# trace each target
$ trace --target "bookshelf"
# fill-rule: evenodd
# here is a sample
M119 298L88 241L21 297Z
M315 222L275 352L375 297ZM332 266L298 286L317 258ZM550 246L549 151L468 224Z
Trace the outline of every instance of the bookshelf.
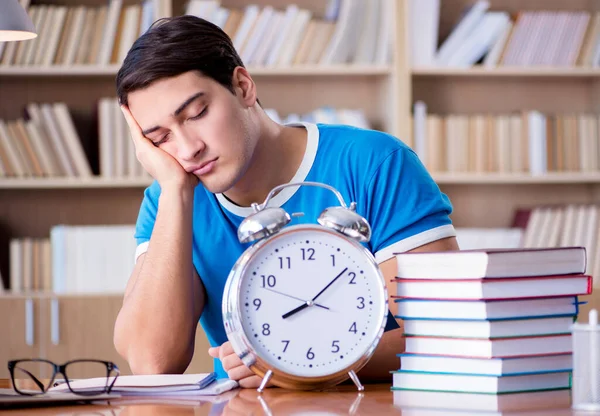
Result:
M600 110L600 68L576 66L561 67L555 66L506 66L500 65L490 68L480 65L464 68L421 66L406 68L409 87L407 91L411 105L419 100L427 104L427 114L445 115L508 114L515 112L536 110L548 114L598 114ZM600 200L600 172L561 171L534 175L527 173L432 173L442 191L449 196L454 206L453 223L459 227L510 227L516 209L537 206L568 204L598 204ZM530 11L590 12L591 16L600 11L600 2L581 0L490 0L490 11L507 11L514 22L519 13ZM444 40L450 34L466 6L474 4L475 0L441 0L438 40ZM598 308L600 304L600 289L596 288L596 293L588 299L581 299L590 302L582 307L582 320L587 321L587 311L592 307ZM407 123L411 116L412 110L402 114L401 123ZM403 27L407 27L409 23L406 14ZM411 58L405 58L402 62L408 62Z
M4 65L0 62L0 119L13 120L23 117L28 103L66 103L94 175L88 178L72 177L0 177L0 271L4 280L8 282L9 239L48 238L51 227L60 224L76 225L131 224L135 223L145 187L150 184L150 179L135 177L99 177L99 103L102 98L116 96L114 79L120 65L113 63L105 65L92 64ZM402 93L407 85L407 69L395 45L391 62L383 64L312 64L277 66L248 65L251 74L257 83L261 102L265 107L273 108L283 115L293 113L304 114L324 105L339 108L362 109L373 127L401 136L408 134L408 127L400 122L399 113L406 114L410 107L409 97ZM0 359L5 360L26 351L32 356L46 356L57 359L92 354L118 362L124 375L129 372L128 366L117 356L112 346L112 327L121 303L120 296L112 294L90 295L61 295L28 292L16 294L0 294L0 310L16 312L15 318L5 321L3 328L15 342L0 348ZM290 3L309 10L314 17L321 18L326 14L326 2L319 0L221 0L222 7L243 9L250 4L284 10ZM188 371L204 372L212 369L212 360L205 353L207 342L202 331L198 331L196 346L198 351ZM108 0L31 0L30 6L102 7L108 5ZM184 14L188 0L152 0L157 4L168 7L157 11L156 17ZM57 346L51 343L52 323L50 319L51 304L59 304L61 327L66 332ZM28 313L34 313L35 341L32 345L23 345L28 318ZM395 11L400 16L405 3L401 0L389 0ZM394 24L402 19L393 19L392 44L403 34ZM86 333L85 328L93 327L98 329L88 342L81 339ZM123 0L123 7L140 4L143 0ZM66 313L79 317L72 323L66 322ZM102 309L102 317L93 309Z

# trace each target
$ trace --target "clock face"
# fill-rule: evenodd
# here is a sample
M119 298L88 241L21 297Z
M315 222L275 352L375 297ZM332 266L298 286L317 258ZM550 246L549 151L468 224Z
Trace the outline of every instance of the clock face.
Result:
M382 330L387 311L385 285L379 271L370 255L365 255L361 246L328 229L316 226L309 229L305 226L300 228L291 227L263 244L244 269L239 291L239 307L244 333L257 354L271 366L292 375L307 377L319 377L335 373L345 369L371 351Z

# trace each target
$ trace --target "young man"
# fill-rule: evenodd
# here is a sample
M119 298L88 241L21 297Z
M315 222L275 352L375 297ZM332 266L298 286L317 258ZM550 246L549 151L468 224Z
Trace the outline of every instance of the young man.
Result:
M270 190L279 184L306 180L326 183L336 188L348 202L357 201L357 210L372 226L372 239L367 245L380 263L387 282L395 276L394 251L434 251L458 249L450 219L451 205L428 174L412 150L395 138L384 133L347 127L306 124L291 126L278 125L266 115L259 102L256 86L225 33L213 24L192 16L182 16L162 21L137 40L129 52L117 77L117 92L135 144L138 159L156 181L145 191L136 226L137 251L136 262L115 327L114 342L118 351L129 363L134 373L176 373L185 371L193 355L195 331L199 319L213 348L209 349L219 376L239 380L241 387L257 387L260 381L234 353L224 331L221 310L223 288L231 267L247 247L237 241L237 226L251 212L250 203L263 201ZM271 200L270 206L281 206L289 213L304 212L304 217L292 221L314 223L322 209L339 204L333 194L320 187L285 188ZM390 378L389 371L398 367L397 353L403 349L402 332L392 318L375 354L359 375L363 381ZM389 283L389 293L394 294L395 286Z

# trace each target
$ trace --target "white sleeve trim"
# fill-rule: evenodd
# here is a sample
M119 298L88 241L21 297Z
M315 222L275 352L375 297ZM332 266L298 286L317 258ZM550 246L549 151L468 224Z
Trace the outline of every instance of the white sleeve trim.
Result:
M452 224L445 225L430 229L404 239L382 249L375 253L375 258L378 263L381 263L393 257L396 252L405 252L443 238L454 237L456 236L456 232Z
M138 261L139 256L147 252L149 244L149 242L145 242L140 244L136 247L134 263Z

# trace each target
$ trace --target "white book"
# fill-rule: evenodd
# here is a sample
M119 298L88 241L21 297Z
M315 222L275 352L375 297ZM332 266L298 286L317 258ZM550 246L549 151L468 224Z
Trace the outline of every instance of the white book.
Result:
M561 275L584 273L586 261L585 249L581 247L565 247L563 248L526 249L493 249L471 250L423 253L395 253L398 277L412 279L472 279L476 280L483 279Z
M55 17L57 9L57 6L53 5L49 5L47 11L47 15L44 21L43 27L39 29L38 34L39 41L35 53L33 64L37 66L42 65L45 53L48 47L51 36L55 22Z
M118 47L118 61L119 63L123 62L135 40L137 39L139 31L139 21L140 23L142 9L138 4L125 7L124 12L124 23L121 32L120 41Z
M427 111L427 105L422 101L416 101L414 105L414 111L413 109L414 117L413 130L415 150L420 160L425 164L427 160Z
M110 0L107 16L106 25L104 29L101 47L98 57L97 64L102 65L106 65L110 64L113 48L116 47L115 42L116 36L123 0Z
M442 319L438 320L426 319L403 319L404 333L408 336L422 336L464 338L482 338L489 339L543 335L563 334L572 333L570 328L573 323L573 316L562 317L530 319L519 319L497 320L492 321L467 319L461 320L452 320Z
M285 46L281 48L276 64L279 66L287 66L291 65L297 53L303 38L306 32L308 24L312 17L312 12L305 9L300 9L293 23L289 36L289 40L286 41Z
M67 41L65 47L65 51L62 64L69 66L74 64L77 50L80 45L81 36L84 30L85 17L87 8L84 6L77 6L73 14L72 23L69 30ZM84 47L88 47L90 45L83 45Z
M55 165L55 158L52 149L50 148L46 138L42 134L36 123L32 120L25 121L25 128L30 139L33 150L38 158L43 172L45 176L57 176L58 172Z
M92 173L89 162L84 152L81 142L81 140L77 132L66 104L60 102L54 104L52 109L57 120L61 135L64 140L70 156L73 161L78 176L83 177L91 177Z
M39 106L34 103L27 104L27 113L32 122L35 124L36 128L40 134L44 145L48 149L47 154L51 160L52 168L52 176L63 176L66 171L62 166L59 155L57 153L57 148L53 144L53 138L51 137L51 133L49 129L46 125Z
M55 11L53 17L51 28L48 34L48 39L42 59L40 63L44 66L48 66L52 64L56 55L60 36L63 31L68 8L65 6L58 6Z
M249 34L249 37L247 42L241 51L240 56L243 62L251 62L257 49L259 48L260 43L264 41L265 34L269 28L275 11L273 7L269 6L265 6L261 11L252 30Z
M511 357L568 353L572 352L572 340L570 335L539 336L524 338L507 338L491 340L481 339L461 339L426 337L406 337L406 353L414 353L463 357L482 358Z
M500 59L502 53L508 41L514 26L514 22L508 20L505 25L501 33L497 38L489 52L484 59L483 64L484 68L494 68L498 66Z
M571 317L577 315L578 311L577 297L561 297L559 298L545 298L518 300L435 300L413 299L396 299L397 311L397 317L401 319L472 320L484 320L491 321L500 319L533 318L567 316Z
M389 0L373 0L370 5L366 8L364 18L362 19L360 31L361 33L358 44L355 51L352 51L351 61L358 64L373 64L375 60L375 53L377 46L380 24L382 3Z
M17 177L22 177L27 175L28 171L20 155L14 142L15 138L13 137L4 121L0 119L0 140L2 143L2 147L6 150L9 161Z
M255 51L254 55L248 61L244 61L246 65L259 66L263 66L270 52L277 41L277 39L283 28L282 24L284 23L284 13L278 10L274 10L272 15L268 22L262 39Z
M38 33L38 36L32 40L28 41L26 46L24 55L22 59L19 63L25 65L33 65L37 49L40 42L40 34L43 27L45 23L48 13L47 14L48 6L46 5L42 5L38 6L33 6L37 8L37 13L33 16L32 20L35 27ZM6 52L8 53L8 49Z
M435 59L437 47L440 15L440 0L412 0L408 3L410 16L409 41L412 67L431 66L435 65Z
M501 35L504 28L510 20L510 18L507 12L486 12L472 31L446 60L446 65L454 67L468 67L473 65L486 55L492 47L497 38Z
M567 409L571 404L571 389L545 391L522 393L493 394L444 392L417 390L393 390L393 397L394 406L402 408L402 416L473 416L477 415L498 416L521 413L527 410L538 410L543 409L546 413L535 411L531 416L552 413L554 409Z
M485 0L478 0L475 4L471 6L458 23L444 42L443 42L436 55L436 64L440 66L446 66L450 58L470 34L479 23L490 6L489 1Z
M294 29L294 24L300 12L300 10L297 5L293 4L287 6L281 22L279 32L276 31L275 40L271 47L267 57L263 63L268 66L272 66L276 64L278 59L283 52L283 46L289 47L291 40L292 32Z
M10 267L9 274L10 284L10 288L13 293L20 293L23 289L23 262L22 241L19 239L11 239L9 243L9 261Z
M571 371L573 366L571 353L546 356L530 357L496 358L488 359L410 354L400 354L402 370L447 373L498 376L525 374L533 374L541 372L560 371Z
M65 140L63 137L57 121L51 104L44 103L40 107L41 117L50 138L54 152L58 156L62 171L66 173L66 176L74 177L77 176L77 171L69 156L68 149Z
M99 130L98 134L99 140L99 150L100 176L105 177L114 177L115 173L113 152L114 140L112 124L116 122L113 118L112 114L116 114L116 110L113 111L113 107L118 107L118 104L116 100L112 98L100 98L98 111L99 115L99 121L98 126Z
M409 372L401 370L393 374L393 388L418 390L449 391L475 393L502 394L506 393L566 388L570 387L570 378L571 374L569 371L538 374L518 375L507 377L499 377L483 375L451 374L442 374L418 372Z
M238 54L240 54L246 43L248 39L250 32L253 28L259 15L260 10L258 5L251 4L245 8L243 17L233 39L233 44Z
M203 373L201 374L171 374L149 375L123 375L116 378L113 388L113 392L123 395L129 396L144 395L150 394L154 395L180 393L188 392L187 393L201 396L204 395L216 395L237 387L237 382L230 380L225 380L219 383L215 381L215 373ZM70 382L71 387L83 391L101 388L105 385L106 381L105 377L76 380ZM57 392L63 392L68 390L68 386L64 383L50 389L50 391Z
M529 161L530 173L533 175L544 175L547 171L547 160L546 119L545 115L538 111L530 111L528 114L528 125Z

